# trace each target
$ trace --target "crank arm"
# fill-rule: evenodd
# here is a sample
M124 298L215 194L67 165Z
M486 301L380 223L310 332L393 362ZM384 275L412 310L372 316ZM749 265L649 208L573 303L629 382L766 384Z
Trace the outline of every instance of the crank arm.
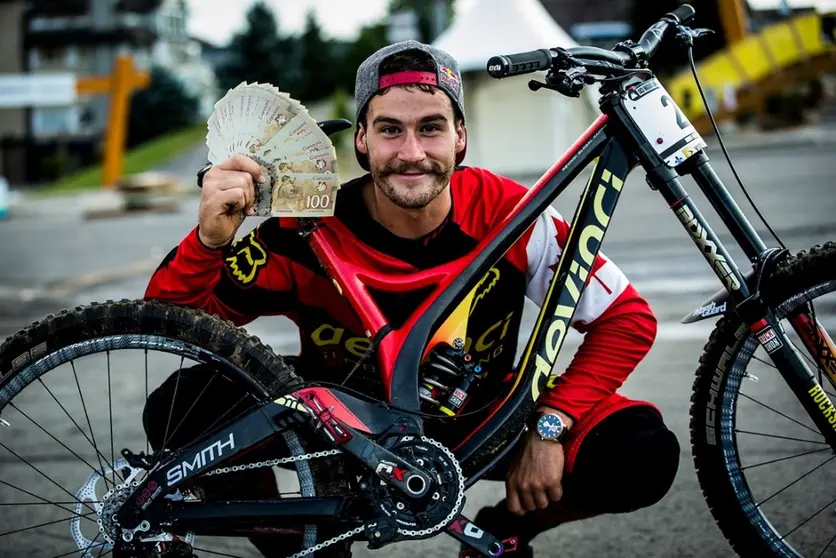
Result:
M445 533L471 548L463 552L460 556L470 558L480 556L494 558L502 555L507 550L516 550L517 539L513 538L502 541L477 526L469 519L460 513L457 518L445 529Z
M386 483L396 488L408 498L417 499L422 498L428 494L435 484L432 478L426 473L412 465L390 451L369 439L362 433L342 423L332 417L325 427L326 435L348 452L356 457ZM333 436L335 430L341 432L339 437Z
M410 464L393 453L370 439L362 432L348 425L333 412L333 408L326 408L315 394L310 392L298 396L314 418L313 423L315 429L356 457L367 467L374 471L377 476L386 483L396 488L408 498L415 499L424 498L436 484L426 472Z

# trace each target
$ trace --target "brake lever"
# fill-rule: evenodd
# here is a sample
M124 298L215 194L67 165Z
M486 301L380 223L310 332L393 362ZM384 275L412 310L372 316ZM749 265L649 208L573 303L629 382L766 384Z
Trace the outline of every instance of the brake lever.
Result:
M681 44L687 47L693 46L695 40L707 35L714 34L714 30L707 28L698 28L694 29L681 25L677 25L676 30L676 40Z
M529 80L529 90L536 91L542 88L553 90L570 97L578 97L585 84L594 81L591 77L587 75L586 69L582 67L575 67L555 73L548 73L545 83L534 80Z

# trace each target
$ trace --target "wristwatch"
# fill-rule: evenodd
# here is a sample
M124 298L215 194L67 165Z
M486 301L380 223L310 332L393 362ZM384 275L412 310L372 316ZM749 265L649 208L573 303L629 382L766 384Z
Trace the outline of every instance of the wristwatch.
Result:
M559 442L563 442L568 434L568 430L563 420L558 414L549 412L539 412L532 415L529 420L527 425L529 429L537 433L541 440Z
M198 187L202 188L204 175L211 169L213 165L211 163L207 163L205 166L200 169L197 173L197 183Z

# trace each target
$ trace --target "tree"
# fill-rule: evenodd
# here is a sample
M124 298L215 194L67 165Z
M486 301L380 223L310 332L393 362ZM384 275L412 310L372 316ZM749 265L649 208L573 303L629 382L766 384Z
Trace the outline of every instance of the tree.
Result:
M151 70L149 86L133 94L130 107L128 129L126 144L131 147L164 134L196 123L199 118L199 100L189 94L178 79L166 69L161 67L155 67Z
M301 78L299 86L299 97L306 102L312 102L329 96L337 87L338 79L337 70L340 66L340 62L334 56L334 44L323 39L320 25L316 19L315 12L311 10L307 13L305 27L298 41L301 70Z
M269 83L294 96L298 96L300 87L300 76L298 54L293 37L280 37L279 27L273 12L262 0L257 0L247 12L247 24L244 30L237 33L232 38L228 47L229 55L225 63L220 66L217 73L219 85L223 91L233 88L243 81Z
M374 52L388 44L386 33L387 25L384 21L362 27L355 41L340 46L339 51L336 47L334 51L337 60L335 67L335 76L338 86L349 92L354 92L356 71L361 63Z

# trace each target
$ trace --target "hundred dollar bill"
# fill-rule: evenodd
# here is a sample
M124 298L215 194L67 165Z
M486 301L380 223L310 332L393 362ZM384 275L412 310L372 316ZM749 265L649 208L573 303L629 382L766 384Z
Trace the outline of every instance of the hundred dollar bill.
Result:
M287 172L285 173L270 173L268 181L263 185L259 185L256 189L255 209L258 216L307 217L333 216L337 193L340 188L338 175L330 173L300 174Z
M255 158L265 167L276 173L337 173L337 157L335 148L333 146L326 149L311 152L291 158L289 157L279 157L273 158L271 157Z

